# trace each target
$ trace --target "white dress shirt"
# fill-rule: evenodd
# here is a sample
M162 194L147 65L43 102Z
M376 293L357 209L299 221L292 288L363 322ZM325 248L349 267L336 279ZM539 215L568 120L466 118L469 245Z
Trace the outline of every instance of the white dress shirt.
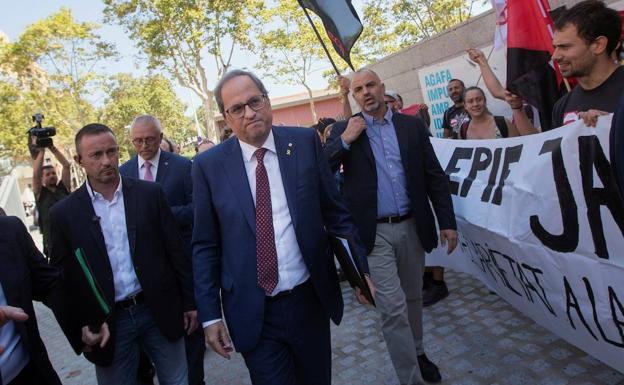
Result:
M112 271L115 291L115 301L117 302L125 299L141 291L142 289L135 272L133 262L131 257L126 223L125 210L121 177L119 183L111 201L106 200L101 194L92 189L88 181L86 182L86 186L91 197L93 206L95 213L99 218L100 225L105 242L106 248Z
M267 149L264 158L264 163L269 180L275 241L278 264L278 283L271 295L274 296L280 292L292 289L296 286L305 282L310 275L300 250L289 210L275 146L272 130L262 147ZM256 200L256 174L257 160L254 153L258 148L239 140L248 181L255 206ZM206 327L221 320L216 319L202 323L202 327Z
M151 170L154 181L156 181L158 168L159 159L161 154L161 150L160 147L154 157L148 161L151 163ZM139 179L144 180L146 170L145 165L146 160L139 155L137 155L138 165L138 173Z
M29 363L29 354L19 334L16 329L14 321L10 321L0 327L0 346L4 347L5 351L0 356L0 383L7 384L13 380L24 368ZM0 286L0 306L6 306L8 305L1 283Z

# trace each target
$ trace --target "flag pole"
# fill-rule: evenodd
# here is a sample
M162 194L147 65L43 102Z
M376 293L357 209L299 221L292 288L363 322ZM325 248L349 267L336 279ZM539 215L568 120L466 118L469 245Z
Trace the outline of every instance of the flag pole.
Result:
M325 52L333 68L338 76L342 76L339 70L333 60L324 42L308 12L306 8L299 2L305 14L315 33ZM348 63L352 70L355 71L353 67L352 67L350 63Z
M489 61L492 54L495 48L495 46L493 46L488 55L486 59L486 60L488 63L489 66ZM478 86L483 76L482 72L481 72L477 81L476 86Z

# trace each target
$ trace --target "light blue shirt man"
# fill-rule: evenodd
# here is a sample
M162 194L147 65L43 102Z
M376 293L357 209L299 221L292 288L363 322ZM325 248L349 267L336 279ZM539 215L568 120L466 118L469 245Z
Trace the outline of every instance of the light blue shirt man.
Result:
M377 217L381 218L393 216L406 215L411 210L411 203L408 195L406 177L401 158L400 150L395 128L392 122L393 112L389 107L383 119L379 121L364 112L362 114L367 126L366 133L374 156L377 175ZM347 151L351 147L342 141L343 146Z

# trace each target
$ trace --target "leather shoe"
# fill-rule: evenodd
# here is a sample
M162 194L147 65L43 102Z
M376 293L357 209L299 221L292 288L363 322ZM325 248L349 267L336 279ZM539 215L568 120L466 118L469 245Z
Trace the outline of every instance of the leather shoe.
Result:
M426 354L422 354L417 357L420 369L421 375L424 381L432 383L436 383L441 382L441 376L438 367L432 362L427 358Z
M433 281L426 290L423 291L423 307L427 307L432 305L447 297L449 294L448 289L444 281Z

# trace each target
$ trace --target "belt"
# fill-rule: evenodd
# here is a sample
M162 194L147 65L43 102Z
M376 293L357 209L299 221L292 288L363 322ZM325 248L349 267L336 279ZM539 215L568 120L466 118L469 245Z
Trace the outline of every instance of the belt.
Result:
M136 305L144 303L145 299L143 292L142 291L138 293L130 296L123 300L116 302L115 304L116 308L127 309Z
M304 282L304 283L300 284L289 290L285 290L280 292L273 296L268 296L266 297L267 301L275 301L283 298L295 293L296 292L304 288L310 284L310 279L309 279Z
M412 217L412 213L408 212L407 214L400 216L392 216L379 218L377 219L377 223L387 223L392 224L399 223L403 221Z

